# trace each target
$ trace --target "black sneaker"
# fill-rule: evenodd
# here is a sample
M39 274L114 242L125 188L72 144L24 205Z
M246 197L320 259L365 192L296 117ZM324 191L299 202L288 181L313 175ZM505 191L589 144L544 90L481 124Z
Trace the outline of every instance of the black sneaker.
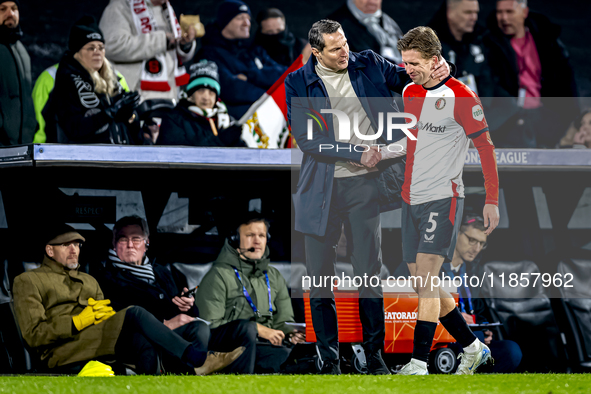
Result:
M320 375L339 375L342 373L341 372L338 360L326 360L323 365L320 371L319 372Z
M381 350L375 351L377 352L366 353L368 374L375 375L390 375L391 373L382 358L381 354Z

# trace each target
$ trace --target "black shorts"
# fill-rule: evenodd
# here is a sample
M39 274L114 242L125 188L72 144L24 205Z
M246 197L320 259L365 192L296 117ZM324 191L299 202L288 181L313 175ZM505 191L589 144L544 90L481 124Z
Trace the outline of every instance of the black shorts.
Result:
M417 253L422 253L440 255L449 260L453 259L456 241L462 219L464 199L453 197L416 205L410 205L404 202L402 204L402 229L403 263L415 263Z

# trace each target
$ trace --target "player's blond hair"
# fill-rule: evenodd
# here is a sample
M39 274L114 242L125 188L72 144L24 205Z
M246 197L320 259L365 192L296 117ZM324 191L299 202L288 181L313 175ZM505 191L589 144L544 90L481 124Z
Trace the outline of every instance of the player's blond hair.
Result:
M412 29L405 34L399 41L398 39L397 47L400 52L404 51L415 50L420 53L424 59L429 59L433 56L435 56L439 59L441 58L442 46L434 30L428 27L421 26Z

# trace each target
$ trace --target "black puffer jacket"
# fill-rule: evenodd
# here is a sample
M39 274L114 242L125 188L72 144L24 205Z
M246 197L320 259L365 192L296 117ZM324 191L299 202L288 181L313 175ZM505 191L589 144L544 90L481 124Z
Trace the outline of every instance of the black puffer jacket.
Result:
M34 109L32 98L31 67L30 58L25 48L19 40L23 36L20 27L10 29L5 26L0 26L0 146L6 146L32 143L36 125Z
M186 100L181 100L174 109L169 110L161 114L162 122L160 128L160 133L156 145L163 145L213 146L224 147L245 147L246 145L240 137L242 132L241 126L230 125L233 119L229 116L223 103L219 102L216 105L216 115L211 117L219 136L214 135L212 127L208 118L202 115L196 113L190 109L194 104ZM225 121L220 118L225 116Z
M482 98L494 96L494 86L491 73L489 66L489 56L483 43L483 38L485 34L485 28L477 23L472 33L463 34L462 41L457 41L451 33L447 19L447 0L444 0L440 8L429 23L429 27L436 31L442 45L442 54L447 61L454 63L457 68L455 77L459 79L470 74L474 76L478 91L478 95Z
M47 142L72 143L135 144L144 142L139 137L139 129L136 124L118 123L106 113L105 109L113 104L114 97L110 97L106 94L99 94L94 91L94 84L89 73L73 56L72 52L67 52L60 62L56 77L54 88L43 111L43 115L47 123L46 128ZM124 92L119 84L119 94Z

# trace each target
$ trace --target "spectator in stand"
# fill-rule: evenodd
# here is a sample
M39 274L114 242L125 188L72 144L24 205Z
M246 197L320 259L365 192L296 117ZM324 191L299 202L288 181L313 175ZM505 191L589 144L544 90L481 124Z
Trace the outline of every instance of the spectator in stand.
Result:
M125 93L113 71L111 64L105 57L105 45L104 36L92 16L84 16L72 27L69 39L68 50L63 57L57 70L55 86L42 113L46 123L47 142L125 144L144 143L136 122L132 122L135 117L134 110L141 99L137 92Z
M19 0L10 1L0 0L0 62L2 70L0 74L0 147L21 144L27 144L32 142L36 124L35 123L33 103L31 96L31 89L32 83L30 58L24 46L20 41L23 35L22 31L19 25Z
M175 108L162 113L161 118L160 132L156 144L161 145L219 146L224 147L240 146L247 147L241 138L242 128L235 124L234 119L228 114L226 106L220 99L220 88L218 68L214 62L203 60L190 66L191 78L186 88L187 99L181 99Z
M401 64L402 60L401 55L397 48L397 42L403 36L403 32L395 21L381 10L382 0L347 0L347 2L326 18L340 23L344 31L347 32L347 38L350 51L355 52L359 52L370 49L396 64Z
M49 96L55 85L55 80L59 64L57 63L44 70L36 80L32 93L36 118L38 123L38 127L34 137L33 143L45 143L47 139L45 131L45 125L46 123L43 117L42 112L49 98ZM129 88L123 75L116 70L115 71L118 81L124 92L130 92Z
M301 53L303 56L303 63L306 63L311 53L311 47L305 39L294 36L292 32L288 30L284 14L278 8L267 8L257 14L257 22L259 27L255 35L254 44L263 47L270 57L278 63L287 67L291 66Z
M196 57L200 59L205 59L215 62L219 68L221 90L228 93L225 98L229 114L238 119L244 115L251 105L263 95L281 76L288 68L275 62L261 46L252 46L250 41L251 13L249 7L240 0L226 0L221 3L217 11L216 21L206 27L206 33L202 41L203 47Z
M135 216L127 216L117 221L113 229L112 249L110 249L104 269L97 279L103 291L110 298L112 306L117 312L133 305L142 307L152 314L158 320L185 340L192 343L194 347L202 351L207 351L210 332L208 325L204 322L194 319L200 315L194 303L194 298L179 296L180 292L175 283L170 270L163 266L152 264L146 254L149 244L149 230L145 219ZM191 373L190 369L173 358L163 354L164 369L168 372L181 373ZM184 288L182 292L187 292L188 288Z
M456 64L456 78L463 82L482 98L494 96L494 88L483 41L484 27L477 23L479 10L479 0L444 0L440 8L428 25L436 31L442 45L442 54L452 63Z
M196 46L195 39L197 34L193 26L183 33L169 0L110 0L100 20L100 27L106 33L105 38L108 58L112 60L117 68L125 77L131 89L139 91L143 100L155 98L177 99L180 86L188 84L189 76L182 64L193 57Z
M565 135L560 142L560 147L567 148L571 147L576 148L591 148L591 109L586 109L581 114L570 126Z
M497 0L495 13L488 18L487 23L490 33L484 38L490 54L488 58L497 90L495 96L515 98L511 107L506 113L506 121L502 127L495 132L495 144L500 147L515 147L532 148L555 147L560 139L559 130L565 130L572 119L578 115L577 87L567 51L560 39L560 27L541 14L529 11L526 0Z
M474 273L472 267L468 267L487 246L487 240L488 236L485 232L486 228L482 217L470 214L465 216L461 226L452 261L443 263L441 271L445 276L453 278L457 276L462 277L467 274L469 278ZM495 340L491 330L478 331L473 328L474 333L479 340L489 346L495 361L493 366L488 365L482 367L484 371L496 373L511 373L519 366L522 356L522 352L518 344L509 340ZM468 324L481 324L491 321L485 300L473 298L469 284L464 283L458 288L459 298L458 306L462 315ZM452 345L459 354L461 346L457 343Z

